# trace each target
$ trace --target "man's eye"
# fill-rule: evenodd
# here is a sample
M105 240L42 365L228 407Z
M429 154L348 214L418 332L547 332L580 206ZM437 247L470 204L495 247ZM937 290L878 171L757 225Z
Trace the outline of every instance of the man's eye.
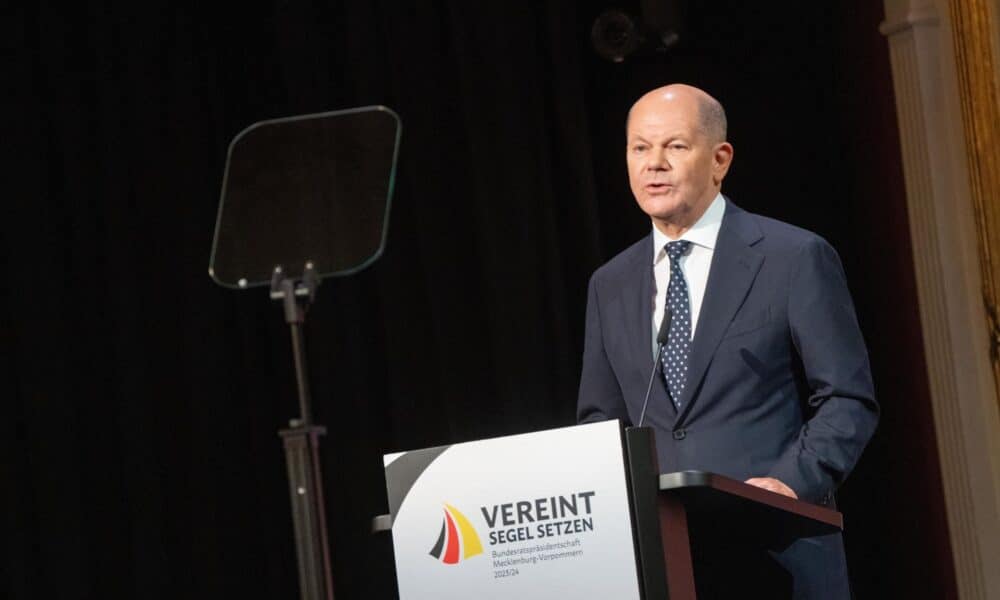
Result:
M634 146L632 151L637 153L642 152L646 150L646 146Z
M672 150L683 150L687 147L683 144L670 144L668 147Z

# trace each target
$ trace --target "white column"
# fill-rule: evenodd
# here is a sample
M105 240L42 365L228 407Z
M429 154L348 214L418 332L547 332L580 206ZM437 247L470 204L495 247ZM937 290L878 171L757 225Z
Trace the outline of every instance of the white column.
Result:
M908 208L928 377L935 424L951 544L959 594L962 599L1000 599L1000 426L989 352L973 207L968 188L968 174L946 0L884 0L887 18L879 28L889 41ZM905 410L904 401L895 405L896 410Z

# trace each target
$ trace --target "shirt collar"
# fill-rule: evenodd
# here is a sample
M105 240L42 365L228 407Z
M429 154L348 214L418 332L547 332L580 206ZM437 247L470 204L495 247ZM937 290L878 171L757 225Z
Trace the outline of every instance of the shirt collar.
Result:
M710 250L714 250L725 211L725 198L719 193L714 199L706 211L693 226L678 238L706 248ZM653 251L654 265L665 256L664 246L672 240L653 225Z

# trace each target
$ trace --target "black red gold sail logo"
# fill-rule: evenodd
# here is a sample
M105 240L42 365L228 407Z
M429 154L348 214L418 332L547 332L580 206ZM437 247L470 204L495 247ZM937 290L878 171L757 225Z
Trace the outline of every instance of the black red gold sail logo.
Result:
M446 503L444 509L444 517L439 535L436 542L428 554L446 564L456 564L461 560L467 559L482 553L483 548L478 535L468 518L452 505Z

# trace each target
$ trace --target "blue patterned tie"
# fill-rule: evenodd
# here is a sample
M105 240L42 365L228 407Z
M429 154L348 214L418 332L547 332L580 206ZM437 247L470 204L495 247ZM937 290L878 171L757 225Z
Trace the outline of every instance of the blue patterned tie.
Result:
M688 289L680 264L680 259L689 249L691 242L683 240L666 243L665 250L670 262L670 278L666 298L666 303L672 315L668 331L668 339L660 354L663 376L671 398L675 406L680 410L680 401L686 382L691 339L691 316Z

